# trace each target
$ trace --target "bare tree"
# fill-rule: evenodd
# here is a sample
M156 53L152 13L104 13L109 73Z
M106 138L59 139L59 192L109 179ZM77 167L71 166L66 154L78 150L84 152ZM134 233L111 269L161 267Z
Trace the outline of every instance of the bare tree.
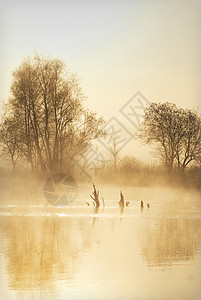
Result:
M186 110L185 113L182 125L183 125L183 133L184 131L183 137L177 145L176 148L176 157L179 170L180 169L183 171L190 162L194 160L198 161L201 151L201 120L196 113L191 111L192 110Z
M116 172L117 168L118 161L119 157L119 151L117 146L116 137L114 136L112 140L111 146L109 148L108 155L110 158L112 162L114 172Z
M10 118L5 119L0 125L0 142L2 145L2 152L1 154L4 158L9 159L11 160L13 168L14 174L15 172L17 163L19 156L19 150L17 146L16 127L16 122Z
M156 153L160 158L167 169L172 171L177 162L177 168L183 170L191 161L195 160L200 151L201 141L201 119L196 113L189 110L185 110L181 108L177 108L175 104L169 103L152 103L146 111L145 117L140 130L139 137L143 140L145 144L149 144L153 143L155 146Z
M66 71L66 67L64 63L57 59L46 59L37 55L33 59L27 58L23 62L13 73L13 82L11 88L12 97L9 100L10 113L17 122L15 123L17 134L16 138L17 146L21 154L30 164L34 171L40 170L47 172L65 169L71 163L73 158L80 153L85 152L92 140L100 136L102 132L100 128L103 123L103 118L96 118L96 114L86 110L83 105L85 99L78 82L74 75Z

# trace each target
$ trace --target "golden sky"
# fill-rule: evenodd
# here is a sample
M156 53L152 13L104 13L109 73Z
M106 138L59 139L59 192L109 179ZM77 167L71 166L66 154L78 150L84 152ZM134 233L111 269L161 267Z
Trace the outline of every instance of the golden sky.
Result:
M200 35L201 28L200 23L201 1L172 0L168 1L164 0L111 0L96 1L88 0L84 1L78 0L72 1L64 0L50 1L0 0L0 13L1 27L0 36L1 42L0 55L1 59L0 80L0 101L8 99L10 83L12 79L11 74L15 67L19 66L23 58L27 55L33 56L36 50L40 54L59 58L64 60L70 70L77 73L83 90L88 99L87 103L88 107L96 111L107 119L115 116L119 119L119 111L129 99L139 91L150 101L173 102L182 107L200 110L199 106L201 93L200 77L201 73L200 55L201 51Z

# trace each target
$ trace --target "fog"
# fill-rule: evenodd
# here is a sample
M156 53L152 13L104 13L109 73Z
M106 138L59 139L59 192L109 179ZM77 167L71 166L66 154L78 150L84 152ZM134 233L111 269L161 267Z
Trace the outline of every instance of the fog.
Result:
M64 174L69 174L73 179L77 188L77 194L72 204L74 205L78 202L82 203L84 206L86 201L92 206L92 199L90 198L90 194L93 190L92 183L95 183L100 193L100 201L102 206L102 197L104 198L106 206L110 206L110 202L116 201L117 206L120 198L119 192L122 191L126 201L130 201L130 205L136 201L149 201L149 199L158 198L162 201L172 194L180 198L184 195L190 194L196 194L200 195L200 171L187 171L184 173L171 173L159 171L154 172L152 171L142 170L128 173L119 171L115 172L109 169L103 171L97 176L95 176L89 181L81 174L72 171L68 173L64 172ZM13 174L12 172L8 173L4 172L0 174L0 188L1 204L4 205L12 204L21 205L49 205L44 194L44 186L46 181L51 175L36 176L31 173L19 173ZM162 193L165 189L166 193Z
M199 281L200 277L201 255L201 195L198 188L187 188L182 184L175 186L175 182L167 184L167 177L149 180L149 174L142 182L140 177L134 175L132 179L128 176L126 183L126 176L111 174L109 181L109 176L101 176L93 178L96 188L99 192L100 206L96 208L91 197L93 189L92 182L86 182L76 174L74 175L77 186L77 195L70 205L52 205L44 191L44 186L47 181L47 177L39 178L20 174L1 176L1 227L0 231L1 239L1 263L2 267L1 278L2 285L1 289L4 299L67 299L104 299L127 299L165 299L185 300L194 299L199 299L201 293ZM129 205L124 207L119 207L120 191ZM145 206L141 208L141 200Z
M1 19L2 29L0 111L0 281L1 299L19 300L24 299L103 300L201 300L201 143L200 88L200 44L200 16L197 1L70 1L12 1L3 1Z

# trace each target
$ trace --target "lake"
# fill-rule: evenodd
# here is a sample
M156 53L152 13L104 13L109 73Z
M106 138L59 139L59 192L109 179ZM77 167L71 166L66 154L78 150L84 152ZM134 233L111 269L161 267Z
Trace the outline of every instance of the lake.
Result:
M123 209L118 208L119 194L119 187L101 187L105 192L104 197L106 205L97 209L92 204L88 195L91 191L91 186L80 189L76 200L70 205L66 207L55 207L48 204L44 198L39 203L34 200L37 194L29 202L26 194L26 201L18 202L13 200L15 194L0 206L1 268L1 299L50 299L123 300L196 300L201 299L201 194L191 190L170 189L159 187L146 188L140 187L124 187L125 198L131 203ZM144 201L145 206L141 210L140 205L140 200ZM90 207L84 202L90 202ZM150 209L145 205L150 203Z

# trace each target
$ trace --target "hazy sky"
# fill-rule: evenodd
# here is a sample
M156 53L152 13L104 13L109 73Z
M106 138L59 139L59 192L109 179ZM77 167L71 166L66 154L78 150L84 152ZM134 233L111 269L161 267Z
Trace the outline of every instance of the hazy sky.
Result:
M41 54L63 59L71 71L77 73L81 81L81 85L85 94L88 98L88 106L101 114L107 119L114 115L118 117L119 110L138 90L150 101L167 101L174 102L180 106L198 109L201 95L201 86L200 82L201 68L200 58L201 48L201 1L157 0L130 0L76 1L60 0L54 1L0 0L1 43L0 54L1 59L0 78L0 100L6 100L9 94L9 89L11 82L11 72L18 66L26 55L34 56L34 50Z

